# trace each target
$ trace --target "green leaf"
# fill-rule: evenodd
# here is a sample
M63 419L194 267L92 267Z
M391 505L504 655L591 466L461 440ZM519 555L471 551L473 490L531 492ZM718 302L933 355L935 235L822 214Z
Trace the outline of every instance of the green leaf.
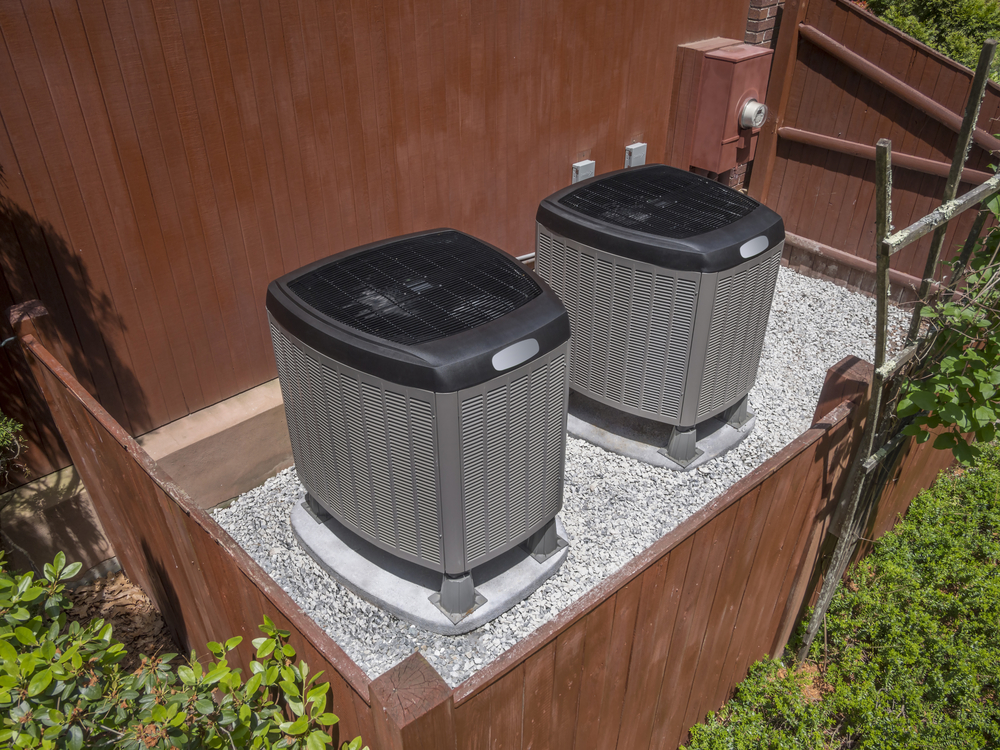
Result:
M294 736L300 735L308 730L308 721L306 717L301 717L288 725L287 729L283 730L287 733Z
M953 451L954 454L959 461L966 465L972 463L979 451L963 441L957 441Z
M33 586L24 591L20 598L24 602L28 602L33 601L39 597L45 591L41 587Z
M226 666L219 666L208 673L203 680L203 684L208 685L212 685L218 682L230 672L230 669Z
M79 726L74 724L69 729L67 746L68 750L80 750L83 746L84 735L82 730Z
M227 652L231 651L241 644L243 639L242 636L235 636L225 641L225 648Z
M183 683L187 685L193 685L196 681L195 675L192 669L186 666L181 666L177 669L177 673Z
M309 691L307 696L308 700L314 700L319 697L324 695L328 691L329 687L329 683L322 683L313 688Z
M67 580L77 575L82 568L82 562L77 561L69 565L65 569L60 575L59 580Z
M316 716L316 720L320 725L325 726L331 726L339 722L339 717L332 713L324 713L317 717Z
M194 705L195 709L204 715L208 715L214 712L215 708L214 703L210 700L203 698L195 701Z
M262 673L257 673L247 680L245 687L245 694L249 696L253 695L260 687L262 680Z
M65 555L62 551L56 552L53 562L53 567L56 575L59 575L65 566Z
M307 750L324 750L330 739L321 731L313 731L308 736L306 742Z
M934 449L945 450L953 448L957 441L956 437L953 433L947 432L948 433L943 433L937 436L933 444Z
M981 425L994 422L997 418L996 414L993 409L988 406L983 405L975 409L973 416Z
M269 656L274 651L277 641L273 638L268 638L257 648L256 657L259 659Z
M37 640L35 636L28 628L19 625L14 631L15 636L19 642L25 645L37 645Z
M15 663L18 657L17 652L8 642L5 638L0 637L0 663L7 663L11 664Z
M936 409L938 404L936 396L932 393L920 390L916 390L908 395L909 400L921 410L928 411L932 411Z
M45 669L34 675L29 684L27 692L29 697L34 697L46 690L52 681L52 673L51 669Z

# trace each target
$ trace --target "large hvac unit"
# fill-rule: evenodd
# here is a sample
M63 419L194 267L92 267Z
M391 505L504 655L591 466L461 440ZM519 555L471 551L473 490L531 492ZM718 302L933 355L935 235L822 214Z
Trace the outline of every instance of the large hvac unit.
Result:
M266 303L296 469L309 497L355 534L398 557L443 573L442 591L431 599L454 620L475 606L471 569L526 541L540 559L556 549L554 516L561 509L568 388L569 324L565 308L548 286L520 263L494 247L456 230L433 230L370 244L308 265L269 284Z
M537 212L536 271L566 303L573 330L571 388L586 397L625 413L674 426L666 453L683 466L695 457L695 425L717 416L737 426L747 419L746 396L755 381L783 246L784 228L779 215L739 192L701 176L662 165L649 165L610 173L573 185L543 200Z

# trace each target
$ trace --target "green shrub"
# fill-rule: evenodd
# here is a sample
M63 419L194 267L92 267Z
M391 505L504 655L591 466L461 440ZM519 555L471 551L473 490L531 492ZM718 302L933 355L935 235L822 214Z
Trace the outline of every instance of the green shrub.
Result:
M213 658L202 664L193 652L187 663L174 668L175 653L143 660L140 668L128 675L117 666L125 654L123 646L112 638L111 626L98 619L84 627L74 621L67 626L67 611L72 606L61 583L79 572L80 562L67 565L61 552L44 569L44 581L35 581L32 573L10 575L0 555L0 747L27 748L122 748L129 750L152 748L298 748L320 750L332 742L328 730L339 718L326 711L329 685L319 680L322 673L310 675L305 662L294 663L295 649L287 643L288 632L276 628L266 616L260 628L264 635L253 642L257 659L251 662L251 676L245 682L239 669L230 668L226 656L243 641L237 636L224 644L208 643ZM359 750L360 737L342 747Z
M7 417L0 411L0 489L9 483L10 473L14 471L26 472L26 468L21 458L23 452L22 425L14 420Z
M983 43L990 38L997 38L1000 33L1000 5L994 0L868 0L867 7L883 20L911 36L966 66L975 70ZM997 79L1000 68L995 60L991 73L992 78Z
M1000 459L1000 447L985 446L979 465L955 479L940 478L934 488L915 499L905 520L876 544L873 552L850 574L849 585L840 587L827 617L827 648L820 637L813 643L808 663L790 672L778 661L757 663L737 689L734 698L704 726L693 727L690 748L701 750L740 748L868 748L873 749L1000 748Z
M993 227L979 241L966 269L957 273L962 288L960 294L930 301L919 313L932 324L927 341L902 385L897 415L912 420L902 431L923 443L935 428L945 427L932 444L937 449L950 449L961 462L968 463L978 457L980 450L976 443L990 443L997 433L996 423L1000 415L1000 287L1000 229ZM1000 196L987 202L994 219L1000 219Z

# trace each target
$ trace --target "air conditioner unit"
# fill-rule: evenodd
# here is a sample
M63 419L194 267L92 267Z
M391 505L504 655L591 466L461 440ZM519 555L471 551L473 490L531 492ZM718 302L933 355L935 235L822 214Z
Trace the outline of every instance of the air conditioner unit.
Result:
M431 599L455 621L477 605L470 569L526 541L539 560L556 549L554 516L561 509L568 388L569 325L565 308L548 286L520 263L494 247L456 230L434 230L369 244L308 265L269 284L266 304L296 468L310 499L355 534L398 557L444 574L441 592Z
M571 389L597 402L629 414L674 426L665 453L683 467L695 458L695 425L717 416L737 426L747 419L746 396L755 381L784 241L783 221L776 213L743 194L701 176L662 165L649 165L609 173L569 187L541 201L537 214L536 272L556 291L568 309L573 331Z

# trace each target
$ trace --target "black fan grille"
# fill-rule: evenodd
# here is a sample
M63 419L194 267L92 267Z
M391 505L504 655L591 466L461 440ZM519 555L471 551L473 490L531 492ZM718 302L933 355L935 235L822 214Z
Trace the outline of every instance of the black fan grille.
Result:
M617 226L668 238L682 239L727 226L744 217L757 208L757 202L734 190L696 175L667 167L640 170L629 170L582 187L560 199L559 203L582 214Z
M451 230L390 243L316 268L289 283L288 288L314 310L350 327L392 342L409 345L427 342L472 329L506 315L540 294L542 290L517 263L471 237Z

